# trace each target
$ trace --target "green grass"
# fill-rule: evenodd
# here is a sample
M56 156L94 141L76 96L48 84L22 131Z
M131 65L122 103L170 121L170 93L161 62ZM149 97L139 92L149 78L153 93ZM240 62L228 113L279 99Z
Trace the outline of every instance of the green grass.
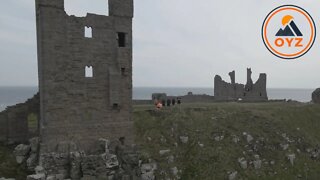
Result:
M215 103L211 104L185 104L169 108L165 108L159 111L152 106L146 105L134 106L135 136L136 142L140 147L142 159L146 163L150 158L158 163L157 179L164 179L169 178L174 179L170 172L170 168L177 167L180 171L179 176L184 180L226 179L228 171L238 171L238 179L286 180L304 179L316 180L320 179L320 158L312 160L306 149L320 148L320 106L311 104L291 103ZM0 145L0 177L13 177L18 179L25 179L26 172L23 167L16 164L12 149ZM238 158L244 157L248 162L253 161L255 153L259 155L264 162L275 161L275 165L262 163L262 168L257 170L250 164L246 170L241 169L238 162ZM291 153L296 153L296 159L293 167L285 156ZM36 127L36 118L30 114L29 119L29 127ZM251 144L247 143L243 131L255 137ZM190 138L187 144L182 144L178 138L182 135L186 135ZM171 149L170 153L160 156L159 150ZM288 143L289 147L286 151L280 147L280 143ZM238 136L241 140L236 144L232 140L233 136ZM175 157L174 162L169 164L168 158L171 154ZM215 141L214 136L224 136L223 141ZM291 142L283 138L284 133L289 138ZM205 146L200 148L199 143ZM298 148L301 152L297 152Z
M298 176L304 179L320 179L320 165L319 160L312 160L309 153L305 151L309 148L316 148L320 141L320 106L295 103L217 103L213 104L184 104L180 107L177 107L156 111L153 106L135 106L134 116L136 132L136 141L140 146L145 159L151 158L158 162L159 167L158 176L161 180L171 176L169 169L176 166L182 171L180 175L182 179L226 179L228 171L237 171L240 178L245 179L298 179ZM241 169L236 159L244 156L248 161L253 161L255 153L261 156L261 160L265 159L265 162L275 161L275 165L263 164L261 169L255 170L251 164L246 170ZM287 159L286 154L295 153L297 158L293 167ZM250 144L247 143L243 132L247 132L254 137L254 141ZM189 142L183 145L179 140L180 135L189 135ZM159 150L170 149L170 153L164 156L159 156ZM176 157L175 162L171 164L167 162L167 158L170 154ZM281 150L280 143L288 143L289 147L287 150ZM221 141L215 141L214 137L221 134L225 138ZM234 143L231 138L235 135L240 138L240 142ZM285 133L292 143L289 143L281 136ZM199 141L204 147L198 145ZM177 147L173 144L178 143ZM159 173L162 171L168 173ZM301 152L297 152L298 148ZM150 142L148 138L152 139Z

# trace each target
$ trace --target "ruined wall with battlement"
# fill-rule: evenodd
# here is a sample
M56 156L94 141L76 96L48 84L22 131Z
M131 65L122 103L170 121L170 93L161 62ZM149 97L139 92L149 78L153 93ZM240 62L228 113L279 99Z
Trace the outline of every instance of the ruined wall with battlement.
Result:
M261 73L258 80L254 83L253 82L251 76L252 72L250 67L247 70L247 83L245 84L239 84L235 82L235 71L230 72L229 74L231 81L231 83L226 82L222 80L222 78L218 75L215 76L214 83L214 97L216 101L236 101L240 100L247 101L267 101L268 99L266 87L267 81L267 75L263 73Z

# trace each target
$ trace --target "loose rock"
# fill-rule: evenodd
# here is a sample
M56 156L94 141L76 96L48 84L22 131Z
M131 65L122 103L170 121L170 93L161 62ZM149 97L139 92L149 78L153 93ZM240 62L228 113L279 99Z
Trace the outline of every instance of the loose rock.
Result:
M159 154L162 155L166 154L170 152L170 149L166 150L161 150L160 149Z
M294 161L296 157L296 155L294 154L291 154L287 155L288 159L293 167L294 164Z
M244 157L240 158L238 160L239 163L241 168L243 169L247 169L247 162Z
M230 172L228 176L228 179L231 180L235 180L237 176L238 172L236 171L234 172Z
M183 144L187 144L189 139L189 137L187 136L180 136L180 140Z
M254 138L249 134L248 133L246 139L249 144Z

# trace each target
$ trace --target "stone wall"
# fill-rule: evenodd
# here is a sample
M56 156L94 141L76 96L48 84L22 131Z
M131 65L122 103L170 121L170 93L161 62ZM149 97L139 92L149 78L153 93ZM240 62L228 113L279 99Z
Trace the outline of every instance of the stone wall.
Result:
M36 94L35 96L29 99L24 103L22 103L12 106L6 108L6 110L2 111L0 114L0 142L11 143L22 143L27 142L30 137L32 136L36 136L38 132L33 132L29 131L28 122L28 116L33 113L36 117L37 120L40 115L39 98L39 94Z
M64 141L74 141L79 148L88 152L93 145L93 140L102 137L113 140L125 136L128 143L133 143L133 124L131 116L132 108L132 34L133 0L109 0L109 16L89 14L85 17L68 16L64 10L64 0L36 0L39 78L41 113L41 152L54 152L58 143ZM85 28L92 28L92 37L85 37ZM86 76L85 68L91 68L93 74Z
M251 76L252 72L250 68L248 68L247 71L247 81L246 85L242 84L235 83L235 73L234 71L229 73L231 81L231 83L226 82L222 80L222 78L218 75L215 76L214 83L214 94L215 100L220 101L236 101L240 99L244 101L266 101L268 100L266 88L267 79L267 75L263 73L261 73L258 80L254 83L253 82Z

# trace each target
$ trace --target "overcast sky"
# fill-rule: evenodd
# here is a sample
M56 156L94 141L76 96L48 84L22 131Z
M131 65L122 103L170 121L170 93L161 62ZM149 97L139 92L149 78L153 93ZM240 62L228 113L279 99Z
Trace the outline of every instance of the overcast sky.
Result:
M320 27L320 1L312 0L298 0L294 1L274 0L243 0L239 1L231 0L135 0L134 37L133 82L135 86L192 87L213 87L213 79L216 74L221 75L223 79L229 81L228 72L236 69L236 81L242 83L246 82L246 68L251 67L253 71L253 81L256 81L260 72L268 73L268 88L313 88L320 87L320 40L318 36L312 49L304 56L296 60L287 61L277 58L266 49L261 38L261 28L264 19L269 12L278 6L286 4L292 4L300 6L307 10L312 16L319 30ZM35 10L34 0L8 0L1 2L0 10L0 86L34 86L38 84L37 71L36 40ZM107 5L106 0L65 0L66 9L68 13L83 16L88 12L103 14L107 13Z

